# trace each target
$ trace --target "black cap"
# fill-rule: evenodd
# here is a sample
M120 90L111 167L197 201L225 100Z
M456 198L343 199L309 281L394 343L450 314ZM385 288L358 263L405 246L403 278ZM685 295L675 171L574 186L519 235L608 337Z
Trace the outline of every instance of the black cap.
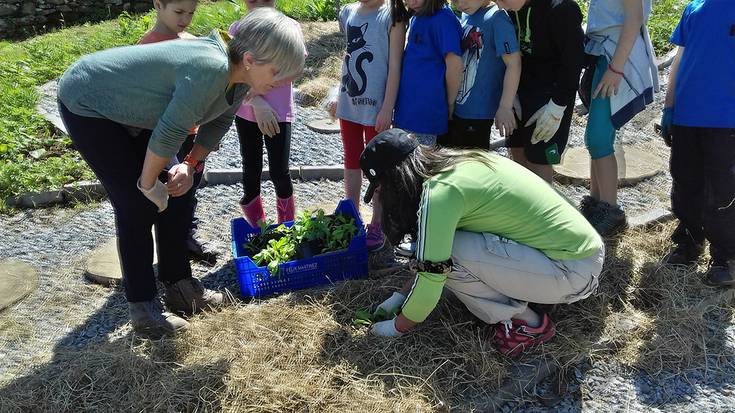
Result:
M401 129L393 128L382 132L375 136L366 146L360 157L360 165L363 172L369 181L369 185L364 197L364 202L369 204L375 190L379 186L378 181L384 172L395 167L405 160L409 154L413 152L419 145L418 141L413 138L405 131Z

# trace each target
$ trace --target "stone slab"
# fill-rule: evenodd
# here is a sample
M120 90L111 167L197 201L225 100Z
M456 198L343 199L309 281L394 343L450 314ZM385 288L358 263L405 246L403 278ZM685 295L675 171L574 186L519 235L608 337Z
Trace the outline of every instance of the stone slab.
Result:
M665 166L663 159L642 147L631 145L616 145L615 155L618 162L618 170L619 186L630 186L656 175L664 170ZM590 180L590 159L588 151L583 147L574 147L566 149L562 157L562 163L553 167L560 181L569 181L573 183L583 183Z
M339 122L330 118L323 118L325 119L320 119L309 122L307 125L308 128L319 133L323 133L327 134L332 133L339 133L340 131Z
M672 212L668 210L661 208L656 208L645 213L630 218L628 222L631 228L635 228L646 227L650 225L664 223L674 219L675 218Z
M37 88L39 94L39 100L36 108L37 112L50 122L56 129L64 134L68 135L68 134L58 111L57 94L58 83L55 79Z
M117 247L117 239L114 237L106 241L91 252L88 258L86 267L85 276L92 282L106 286L119 284L122 279L122 275ZM157 250L155 236L155 232L153 232L154 248L154 259L153 264L157 264Z
M26 193L16 197L10 197L6 198L5 203L9 206L13 207L30 208L46 206L64 202L64 191L60 190L54 190L50 191L46 191Z
M0 292L0 312L25 298L38 288L38 275L35 269L31 266L20 261L12 259L9 259L0 261Z
M330 166L303 166L298 169L300 169L299 174L302 180L330 179L331 180L342 180L344 176L344 167L341 165L334 165Z

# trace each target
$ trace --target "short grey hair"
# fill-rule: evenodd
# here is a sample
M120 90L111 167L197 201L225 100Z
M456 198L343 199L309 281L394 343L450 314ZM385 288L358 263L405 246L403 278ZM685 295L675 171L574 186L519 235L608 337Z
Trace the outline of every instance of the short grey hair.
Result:
M250 52L258 63L275 65L279 71L278 77L283 79L296 76L303 70L305 59L305 48L303 36L297 22L272 8L260 7L249 12L239 22L234 36L230 41L228 47L229 58L234 63L240 63L244 54Z

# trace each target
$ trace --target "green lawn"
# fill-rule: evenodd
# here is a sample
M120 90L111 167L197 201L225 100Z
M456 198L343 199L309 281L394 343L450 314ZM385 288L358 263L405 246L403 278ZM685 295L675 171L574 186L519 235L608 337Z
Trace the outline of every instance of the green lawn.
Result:
M107 48L135 43L154 22L154 13L133 16L123 15L112 21L71 27L23 41L13 43L0 41L0 113L4 114L0 120L0 211L5 210L4 201L7 197L30 191L58 188L64 184L93 177L91 172L70 147L69 139L56 133L34 110L38 97L36 88L46 82L59 77L68 66L82 55ZM225 28L244 14L244 7L241 0L200 3L190 30L194 34L203 34L214 28ZM669 50L668 37L677 23L686 0L658 0L649 26L655 46L660 53ZM330 20L335 18L335 0L277 0L278 9L298 20ZM343 0L342 5L356 0ZM587 6L582 2L583 10Z

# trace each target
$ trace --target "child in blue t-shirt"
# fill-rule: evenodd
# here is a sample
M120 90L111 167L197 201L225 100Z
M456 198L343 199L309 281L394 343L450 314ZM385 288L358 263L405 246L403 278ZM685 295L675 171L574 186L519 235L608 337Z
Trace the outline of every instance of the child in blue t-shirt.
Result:
M679 223L671 238L675 246L665 259L666 263L686 265L695 263L703 251L705 238L709 241L711 261L703 282L713 286L735 286L735 187L735 8L731 0L693 0L686 8L679 24L671 37L671 42L679 47L671 69L661 124L661 134L671 148L672 208Z
M447 133L449 119L452 115L461 80L462 64L460 43L462 32L459 22L447 5L445 0L406 0L391 0L392 8L392 15L400 21L406 21L410 15L408 37L404 53L401 77L394 118L394 125L408 131L421 143L427 145L435 145L437 136Z
M440 137L439 143L443 146L489 149L490 129L494 121L503 136L510 135L516 128L516 123L513 106L521 75L521 55L514 27L507 13L499 8L488 0L452 0L455 8L463 12L461 19L463 34L461 45L464 71L452 118L449 123L449 134Z

